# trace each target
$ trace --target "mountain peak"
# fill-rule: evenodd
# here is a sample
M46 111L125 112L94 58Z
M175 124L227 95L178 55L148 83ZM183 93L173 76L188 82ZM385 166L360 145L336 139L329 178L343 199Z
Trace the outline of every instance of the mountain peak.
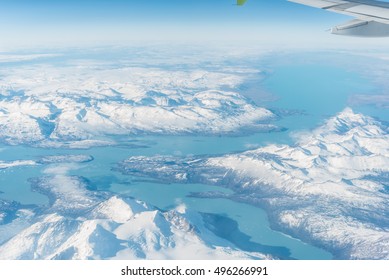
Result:
M378 124L375 120L370 117L362 115L362 114L355 113L351 108L348 107L345 109L337 115L327 121L327 123L326 127L341 133L347 131L356 127L359 127L369 125L376 125Z

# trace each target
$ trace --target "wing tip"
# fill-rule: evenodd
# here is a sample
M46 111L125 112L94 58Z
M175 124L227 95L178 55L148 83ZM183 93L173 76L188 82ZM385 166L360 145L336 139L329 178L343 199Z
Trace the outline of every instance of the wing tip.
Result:
M248 1L246 0L237 0L237 4L235 5L242 6Z

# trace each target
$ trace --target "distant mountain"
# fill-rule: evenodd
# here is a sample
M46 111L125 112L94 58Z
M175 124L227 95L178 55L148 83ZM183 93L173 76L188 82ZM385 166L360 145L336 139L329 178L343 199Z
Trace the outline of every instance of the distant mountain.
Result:
M246 73L233 73L227 68L225 72L193 69L181 70L173 70L162 67L130 67L119 64L114 67L98 67L94 65L84 64L73 66L58 66L37 64L32 66L13 68L6 72L0 72L0 140L9 144L28 144L36 146L55 147L61 146L82 147L101 145L109 145L115 142L112 136L118 135L155 134L177 135L182 134L237 134L249 131L266 131L279 130L276 126L269 124L269 120L275 117L273 113L256 105L235 90L244 80Z

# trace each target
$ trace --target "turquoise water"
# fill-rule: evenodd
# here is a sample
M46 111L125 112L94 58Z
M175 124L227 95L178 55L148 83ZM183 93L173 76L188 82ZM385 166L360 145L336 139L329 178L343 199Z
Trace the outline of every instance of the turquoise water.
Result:
M375 89L369 82L356 74L339 68L326 65L301 65L278 66L261 86L274 96L261 104L273 109L298 110L295 114L284 117L275 123L288 129L288 131L272 133L259 133L237 137L177 136L149 136L130 138L149 147L135 149L126 147L102 147L85 150L51 149L43 149L18 146L0 146L0 160L36 159L43 155L64 154L86 154L94 156L93 162L77 164L77 168L69 172L73 175L79 175L87 178L100 189L108 189L115 192L128 194L163 209L171 209L182 203L193 210L226 216L236 221L241 232L251 237L251 241L270 246L279 246L288 248L291 254L287 257L302 259L328 259L332 256L327 252L271 229L265 212L259 208L225 199L208 199L188 197L191 192L219 191L228 192L230 191L219 187L196 184L163 184L138 180L120 174L112 170L116 163L129 157L138 155L151 156L160 154L169 155L219 155L251 149L271 143L293 144L290 132L314 128L330 116L344 109L348 104L349 99L352 94L371 92ZM0 198L14 200L27 204L44 204L48 202L45 196L31 192L28 178L42 176L47 166L39 165L0 170ZM354 106L355 110L389 120L386 110L368 106Z
M354 72L351 72L341 68L325 65L297 65L281 66L274 70L274 73L265 81L264 86L267 90L273 94L276 101L272 102L263 102L264 106L288 110L292 109L300 111L303 115L296 115L284 118L277 124L287 127L289 130L312 129L318 126L326 119L336 114L345 108L350 107L356 112L378 117L384 120L389 120L389 113L387 109L378 108L373 106L359 106L353 105L350 101L353 95L373 93L375 89L367 79Z
M24 204L43 204L48 203L48 198L38 193L31 192L31 186L28 180L30 178L42 176L42 167L21 166L3 170L0 170L0 193L0 199L13 200L17 201Z

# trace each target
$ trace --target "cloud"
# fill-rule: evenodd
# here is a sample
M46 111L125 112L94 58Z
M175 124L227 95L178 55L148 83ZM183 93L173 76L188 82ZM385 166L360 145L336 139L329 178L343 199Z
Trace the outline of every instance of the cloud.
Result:
M349 102L350 105L372 105L378 108L380 108L389 109L389 95L376 95L372 94L372 95L367 94L365 95L360 94L358 95L354 95L350 97Z
M58 57L62 55L60 54L27 54L23 55L9 54L0 54L0 63L20 62L31 61L44 58L49 58Z

